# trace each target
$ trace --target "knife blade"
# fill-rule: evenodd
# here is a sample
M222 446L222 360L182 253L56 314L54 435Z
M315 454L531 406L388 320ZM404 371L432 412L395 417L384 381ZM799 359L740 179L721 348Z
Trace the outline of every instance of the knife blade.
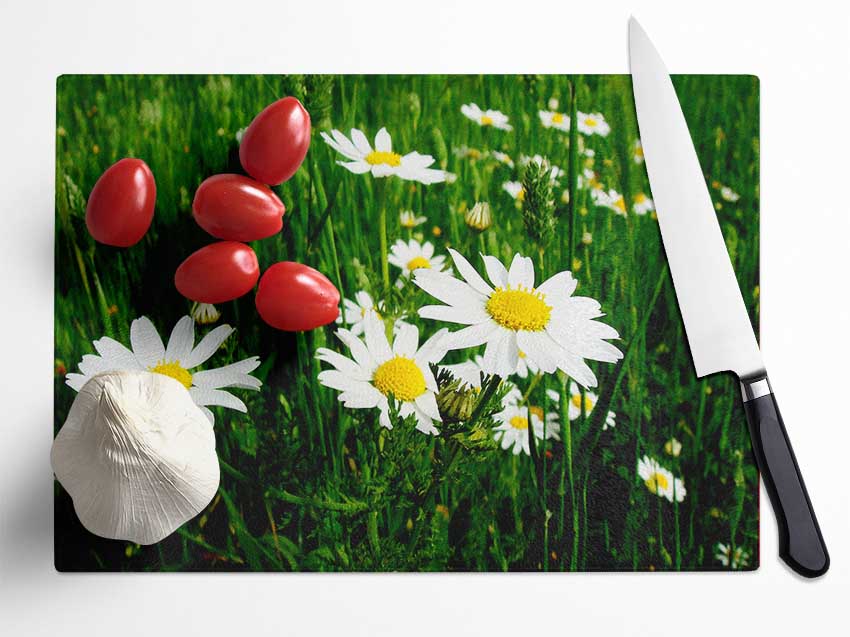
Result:
M672 82L663 61L645 32L635 19L631 17L629 25L630 65L637 118L647 171L665 250L697 377L717 372L734 372L739 378L755 457L778 523L780 557L796 572L807 577L821 576L829 568L829 557L815 514L768 380L761 354L734 272L688 128Z

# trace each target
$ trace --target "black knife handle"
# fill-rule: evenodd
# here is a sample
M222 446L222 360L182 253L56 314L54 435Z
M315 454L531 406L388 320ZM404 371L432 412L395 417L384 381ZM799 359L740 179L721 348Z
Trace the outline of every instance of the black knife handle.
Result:
M830 559L816 517L778 408L766 377L756 379L742 381L742 387L754 454L777 520L780 557L796 572L808 578L819 577L829 569Z

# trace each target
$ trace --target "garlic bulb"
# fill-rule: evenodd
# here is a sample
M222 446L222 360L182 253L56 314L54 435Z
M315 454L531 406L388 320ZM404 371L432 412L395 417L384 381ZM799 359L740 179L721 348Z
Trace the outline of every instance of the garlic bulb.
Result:
M179 382L165 375L143 371L106 372L94 377L81 388L52 446L51 463L57 479L72 497L76 513L84 526L95 535L145 544L159 542L197 514L209 503L218 489L220 473L212 425Z

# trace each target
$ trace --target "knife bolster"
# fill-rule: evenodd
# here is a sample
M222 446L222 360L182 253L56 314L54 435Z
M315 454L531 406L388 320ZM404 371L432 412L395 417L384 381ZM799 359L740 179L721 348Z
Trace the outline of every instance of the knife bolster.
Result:
M743 399L745 403L773 393L767 375L759 378L741 379L740 383Z

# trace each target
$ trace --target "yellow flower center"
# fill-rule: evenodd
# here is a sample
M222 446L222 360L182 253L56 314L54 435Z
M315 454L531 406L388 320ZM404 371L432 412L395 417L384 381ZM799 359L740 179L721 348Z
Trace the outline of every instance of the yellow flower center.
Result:
M512 427L518 430L527 430L529 426L528 418L518 415L511 418L509 422Z
M375 387L386 396L391 394L399 401L411 401L423 394L426 390L425 376L413 359L402 356L396 356L380 365L376 370L372 380Z
M410 260L407 265L407 269L411 271L418 269L430 269L431 265L429 261L426 257L422 256L417 256Z
M644 152L642 148L642 147L639 146L635 148L635 156L639 157L643 157L644 156Z
M597 126L598 122L593 118L589 117L585 119L585 124L589 127L593 127Z
M533 406L529 408L531 414L537 416L540 420L544 420L544 413L542 408L538 406Z
M622 212L625 212L626 210L625 202L623 197L622 196L615 200L614 202L614 206Z
M485 307L494 321L503 327L516 331L542 331L549 323L552 307L546 304L544 295L522 286L512 290L510 286L506 288L497 287L488 300Z
M571 402L576 408L581 409L582 405L581 394L577 393L571 396ZM584 407L585 413L589 413L593 409L594 405L589 396L585 395L584 400Z
M552 117L552 123L559 124L563 122L564 120L564 115L560 113L554 113Z
M519 201L523 201L525 197L525 189L521 188L518 192L515 198Z
M371 165L376 165L385 164L394 167L398 167L401 162L401 155L391 152L373 150L365 157L365 161Z
M634 201L637 205L646 201L646 197L643 193L639 193L634 196Z
M161 360L154 366L149 367L149 371L171 377L179 382L188 389L192 387L192 374L176 362L168 362Z
M655 472L644 482L650 492L657 494L666 491L669 485L668 479L665 475Z
M480 125L485 126L491 125L493 124L493 120L490 116L484 115L482 115L480 121Z

